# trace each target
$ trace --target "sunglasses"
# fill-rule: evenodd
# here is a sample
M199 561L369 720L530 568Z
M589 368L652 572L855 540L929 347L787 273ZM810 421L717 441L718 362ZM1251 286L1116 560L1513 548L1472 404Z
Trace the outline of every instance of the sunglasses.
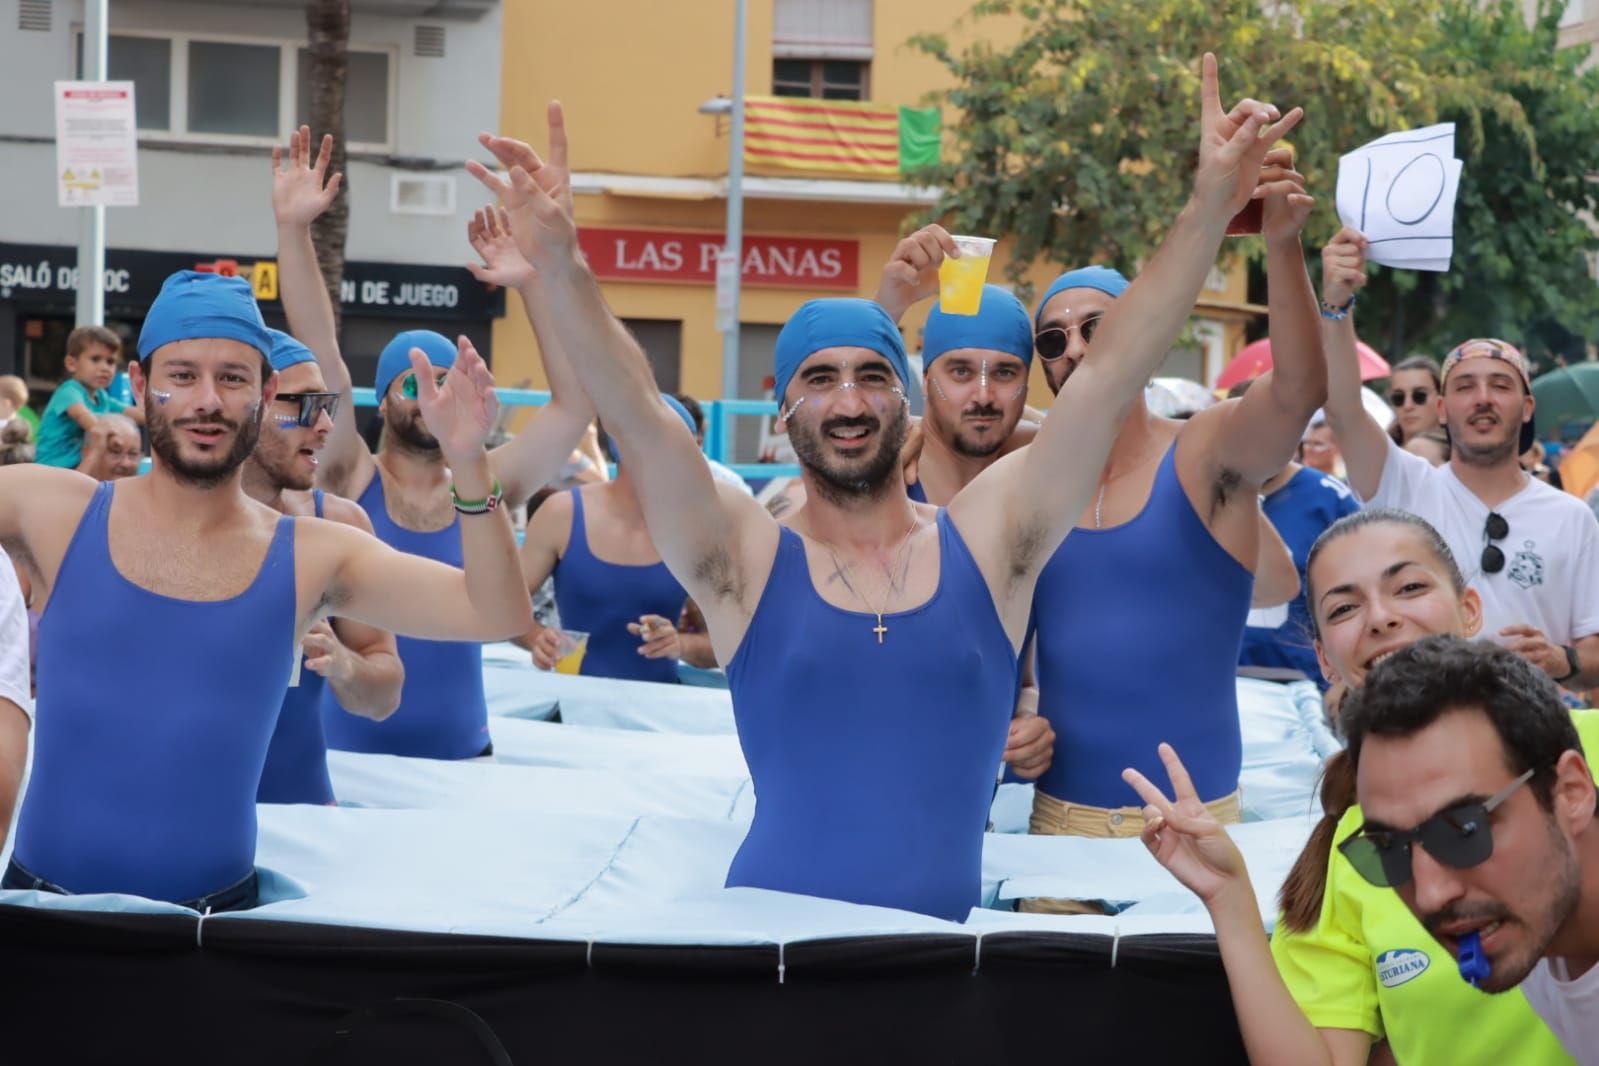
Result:
M1035 349L1040 358L1051 363L1064 355L1069 344L1072 331L1078 331L1085 346L1090 344L1104 316L1100 314L1087 317L1078 326L1054 327L1039 332L1035 337Z
M330 419L335 419L341 398L341 394L334 392L301 392L299 393L279 393L276 397L277 401L297 403L299 407L297 425L307 428L313 427L317 422L321 414L326 413Z
M1507 520L1495 512L1490 512L1485 522L1484 537L1487 542L1483 550L1480 561L1480 568L1484 574L1495 574L1503 569L1506 561L1504 553L1493 541L1501 540L1508 536L1509 528Z
M411 371L406 373L400 380L400 394L405 399L415 401L418 397L418 387L415 372ZM436 386L442 388L448 375L448 370L436 370L435 379Z
M1407 883L1413 877L1411 844L1418 841L1434 860L1453 869L1462 870L1477 866L1492 856L1493 848L1490 815L1535 774L1530 768L1499 792L1484 802L1463 804L1437 813L1412 830L1376 830L1363 828L1337 847L1363 878L1376 887L1393 888Z
M1410 401L1413 405L1420 406L1429 402L1433 398L1433 393L1425 388L1418 387L1411 390L1408 394ZM1406 406L1407 393L1402 389L1397 389L1390 392L1388 396L1390 406L1397 407Z

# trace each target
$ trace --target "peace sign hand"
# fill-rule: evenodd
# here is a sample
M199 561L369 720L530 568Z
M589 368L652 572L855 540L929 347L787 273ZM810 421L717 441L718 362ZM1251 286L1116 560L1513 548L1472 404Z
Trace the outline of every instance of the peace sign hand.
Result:
M1175 801L1169 799L1141 773L1130 768L1123 771L1122 778L1137 791L1146 804L1143 810L1146 825L1141 838L1155 859L1209 906L1226 890L1250 886L1243 856L1223 827L1200 801L1187 772L1171 745L1161 743L1158 750L1174 789Z
M302 126L290 136L289 160L284 164L282 146L274 146L272 152L273 179L272 198L274 215L278 226L308 226L331 205L340 187L342 175L336 173L328 180L327 172L333 153L333 138L327 134L322 138L314 165L310 161L311 132L308 126Z
M492 375L470 341L463 335L458 338L458 356L441 385L435 383L435 372L422 349L413 347L409 354L418 389L417 401L426 426L439 443L441 452L449 465L455 466L478 457L498 418L499 406Z
M1198 168L1195 179L1195 197L1203 209L1221 219L1231 218L1252 199L1263 195L1257 188L1265 157L1274 144L1296 126L1303 117L1303 110L1297 107L1284 116L1275 106L1246 98L1229 111L1222 111L1216 57L1206 52L1202 66L1202 124Z

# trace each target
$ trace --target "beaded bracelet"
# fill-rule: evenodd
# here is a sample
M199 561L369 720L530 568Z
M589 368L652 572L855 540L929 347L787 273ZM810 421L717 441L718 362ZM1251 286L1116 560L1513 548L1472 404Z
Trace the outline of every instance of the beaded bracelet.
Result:
M1333 307L1324 300L1320 301L1320 313L1323 318L1332 321L1341 321L1347 319L1357 300L1357 294L1352 294L1348 302L1341 307Z
M460 499L453 482L450 491L455 509L458 513L469 515L490 513L498 507L503 499L503 490L500 480L496 477L493 483L492 490L489 496L482 500L469 501Z

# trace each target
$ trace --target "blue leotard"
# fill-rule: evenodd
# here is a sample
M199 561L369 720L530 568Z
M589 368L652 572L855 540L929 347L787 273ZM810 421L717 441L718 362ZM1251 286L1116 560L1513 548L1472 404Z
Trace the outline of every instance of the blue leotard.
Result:
M874 615L835 607L822 599L812 584L802 538L784 528L767 586L728 670L737 726L758 799L753 823L728 873L727 886L751 886L903 909L960 921L979 903L982 842L1012 706L1017 658L980 571L945 511L938 512L940 575L937 591L923 606L884 616L884 643L874 637Z
M482 645L476 642L429 641L397 635L398 654L406 671L399 708L381 723L351 714L340 708L331 687L325 689L322 704L323 726L330 749L445 759L462 759L482 755L491 746L483 684ZM381 474L375 470L370 483L357 502L370 517L376 537L395 549L461 568L463 560L459 517L443 530L425 533L404 529L388 514Z
M116 481L98 487L69 545L40 626L39 687L32 775L17 826L15 860L40 877L73 893L117 892L176 902L207 895L249 876L254 866L257 785L292 667L296 618L294 519L282 516L259 572L244 593L223 601L187 601L148 592L120 574L110 556L106 534ZM115 663L86 663L86 650L115 648Z
M563 628L590 633L580 671L581 675L670 683L677 683L677 661L673 659L648 659L637 653L643 642L625 628L647 613L664 617L676 626L688 595L663 562L627 566L603 561L594 556L588 544L582 490L571 490L573 513L569 542L553 573L556 601Z

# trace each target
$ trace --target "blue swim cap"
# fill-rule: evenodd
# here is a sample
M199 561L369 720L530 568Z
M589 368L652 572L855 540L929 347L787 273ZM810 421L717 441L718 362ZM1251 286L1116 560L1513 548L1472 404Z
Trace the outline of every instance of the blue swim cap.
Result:
M138 340L138 357L143 362L165 344L187 339L230 339L255 347L265 358L270 356L272 341L261 315L249 282L242 278L185 270L169 275L148 312Z
M1025 307L1016 296L1001 287L989 284L984 286L977 315L958 315L944 313L936 302L929 315L923 334L923 351L924 371L939 356L950 350L971 348L1002 352L1017 356L1030 368L1033 355L1033 328Z
M315 356L307 347L289 334L269 327L267 331L271 338L272 346L269 357L273 369L280 372L300 363L315 362Z
M827 348L844 346L865 348L875 351L889 360L904 387L909 388L909 367L903 340L896 325L879 304L862 298L824 298L807 301L795 312L784 326L777 339L774 363L775 395L781 406L790 380L803 361L816 352Z
M669 394L662 393L659 398L680 417L688 428L691 438L697 431L697 427L692 417L682 403L673 396ZM606 433L606 449L613 462L619 462L620 459L614 437Z
M1130 283L1120 272L1111 268L1096 265L1077 269L1061 275L1048 288L1038 305L1034 318L1035 328L1039 322L1044 308L1052 297L1062 291L1075 288L1088 288L1100 291L1114 298L1121 296Z
M380 353L374 384L376 399L382 402L393 380L411 369L409 354L411 347L420 348L430 363L442 369L453 367L457 357L457 346L441 334L428 330L411 330L396 334Z

